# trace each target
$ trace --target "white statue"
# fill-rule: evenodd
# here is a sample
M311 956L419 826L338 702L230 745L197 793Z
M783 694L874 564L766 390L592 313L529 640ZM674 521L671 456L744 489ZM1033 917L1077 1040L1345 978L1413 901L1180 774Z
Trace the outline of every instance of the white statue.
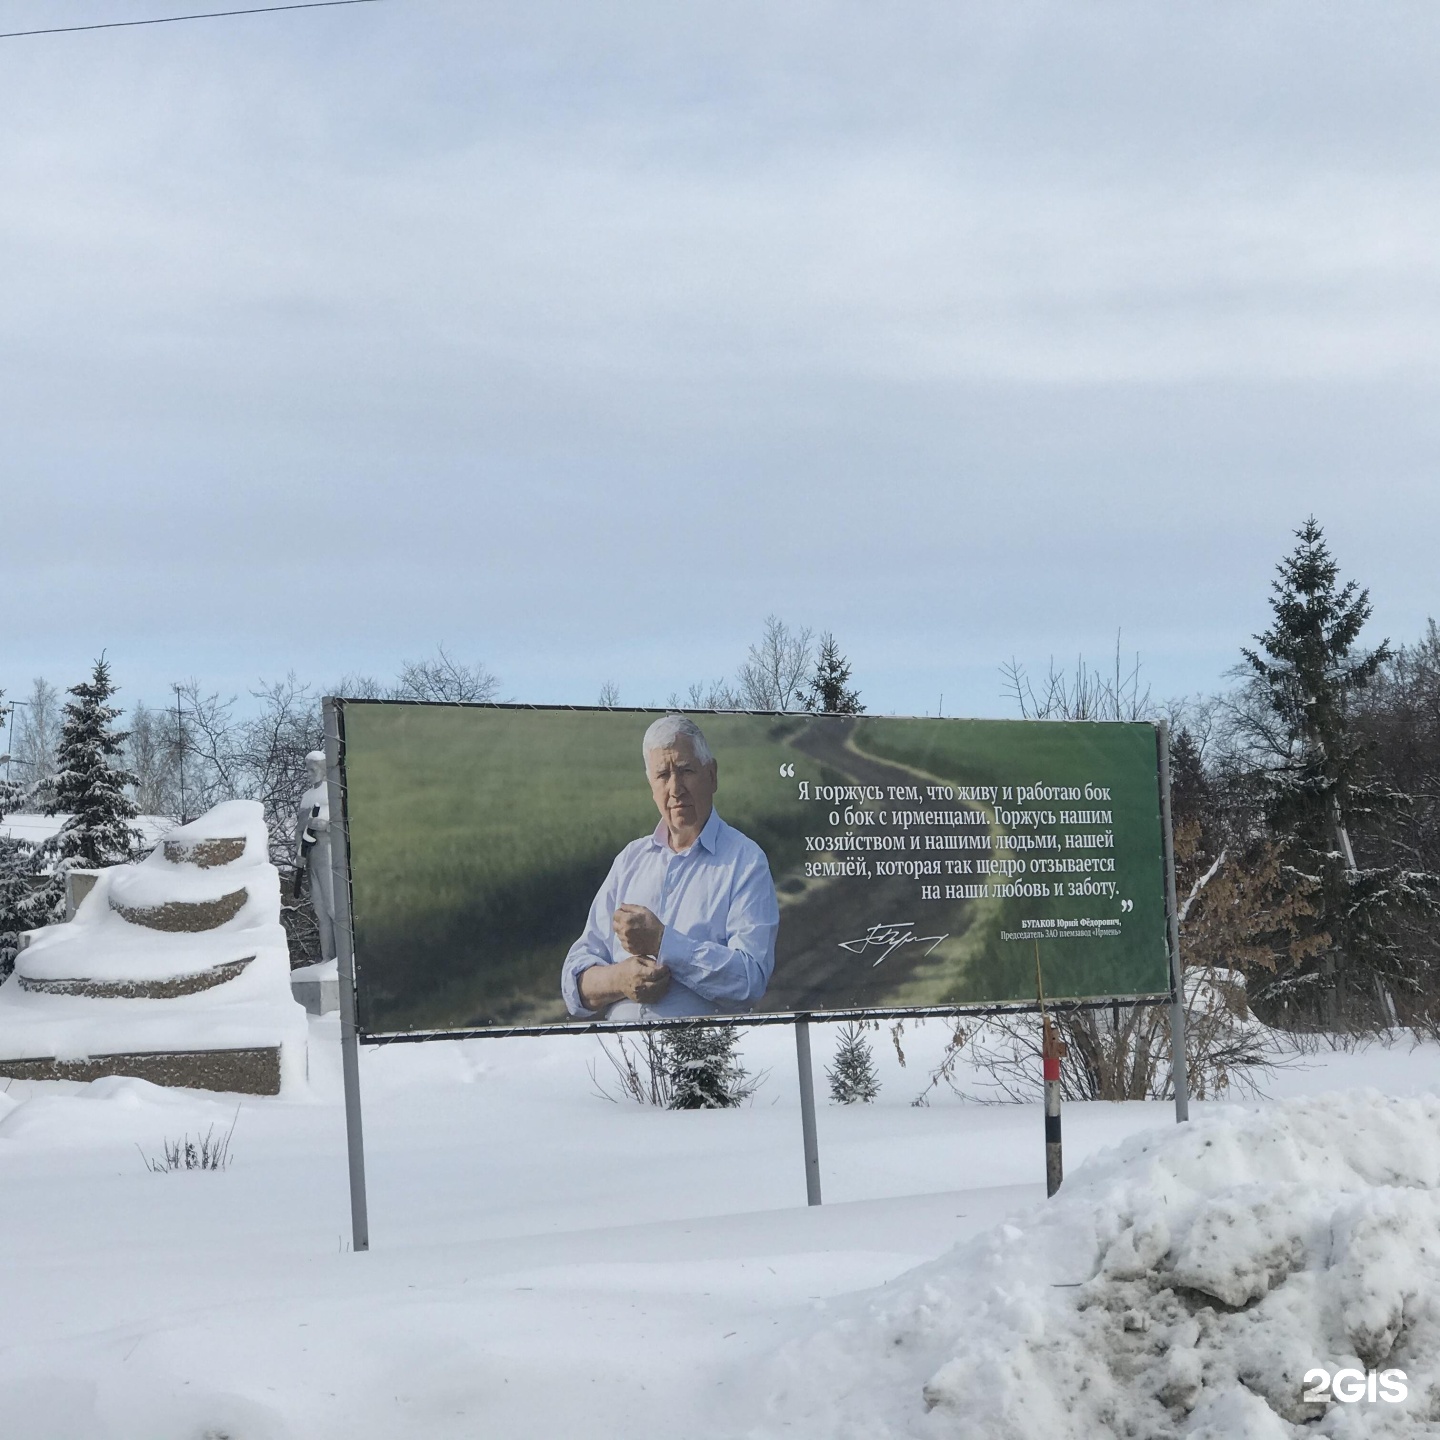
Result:
M334 923L334 898L328 806L327 761L323 751L312 751L305 756L311 784L301 797L297 814L297 854L301 863L308 868L311 902L318 923L322 961L336 958ZM297 867L296 878L297 895L299 886L299 871Z

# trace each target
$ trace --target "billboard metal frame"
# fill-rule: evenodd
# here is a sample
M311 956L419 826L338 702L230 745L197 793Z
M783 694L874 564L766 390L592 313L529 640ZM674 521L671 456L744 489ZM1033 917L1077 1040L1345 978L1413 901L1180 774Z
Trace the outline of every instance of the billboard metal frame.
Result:
M347 799L344 770L344 723L343 702L327 696L322 703L325 739L334 903L334 921L341 1028L342 1070L347 1132L347 1149L352 1225L352 1247L356 1252L369 1250L368 1204L365 1175L361 1100L359 1082L359 1040L357 1023Z
M359 1077L359 1046L565 1034L593 1035L660 1030L694 1022L678 1019L626 1022L588 1021L512 1027L492 1027L361 1034L357 1021L357 988L349 849L348 789L345 766L345 697L324 697L323 702L335 907L335 926L352 1226L352 1247L356 1252L370 1249ZM1164 719L1154 722L1162 835L1170 988L1163 992L1047 1002L1045 1009L1054 1014L1165 1004L1170 1008L1171 1062L1177 1123L1188 1120L1189 1087L1185 1053L1185 1019L1172 827L1169 725ZM704 1017L704 1023L738 1026L793 1025L795 1029L808 1204L820 1205L821 1195L809 1027L811 1020L901 1019L1041 1013L1039 1003L1012 1002L984 1005L751 1013ZM540 705L505 702L435 702L356 698L359 703L416 707L435 704L478 709L615 713L653 713L656 707ZM704 713L786 715L780 711L700 711Z
M794 1023L801 1018L819 1022L841 1022L865 1019L916 1019L1041 1013L1042 1006L1028 1001L990 1004L962 1004L934 1007L837 1009L712 1015L701 1018L706 1026L756 1027ZM693 1019L669 1017L645 1021L576 1021L532 1026L363 1033L361 1043L378 1046L455 1039L513 1038L531 1035L589 1034L596 1035L665 1029L696 1023ZM1118 1006L1128 1008L1172 1003L1172 994L1168 991L1145 994L1046 1001L1043 1010L1050 1014L1094 1010L1108 1010Z

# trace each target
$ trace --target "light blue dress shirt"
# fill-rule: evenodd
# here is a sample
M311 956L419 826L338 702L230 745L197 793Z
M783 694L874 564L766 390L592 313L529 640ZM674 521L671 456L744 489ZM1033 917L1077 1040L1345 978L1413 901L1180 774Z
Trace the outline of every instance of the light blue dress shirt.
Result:
M595 1018L579 996L579 975L594 965L616 963L628 957L612 929L614 909L625 903L647 906L665 926L658 958L672 972L671 986L657 1002L645 1004L623 999L609 1007L604 1018L615 1021L705 1015L746 1010L763 997L772 974L779 915L774 886L763 849L712 812L696 841L683 853L670 850L663 820L652 834L632 842L617 856L591 908L584 932L571 948L562 967L561 992L572 1017Z

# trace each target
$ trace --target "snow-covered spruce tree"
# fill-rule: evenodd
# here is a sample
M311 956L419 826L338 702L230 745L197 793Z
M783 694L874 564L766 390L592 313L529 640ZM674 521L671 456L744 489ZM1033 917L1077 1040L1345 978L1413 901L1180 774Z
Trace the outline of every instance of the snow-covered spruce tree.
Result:
M40 857L54 866L49 882L32 896L27 907L32 927L63 918L65 874L69 870L101 867L125 862L135 854L143 838L135 826L136 809L126 790L135 784L135 777L119 763L128 736L112 728L122 710L108 703L116 692L103 656L95 664L91 678L69 689L72 698L64 707L54 774L45 785L45 813L66 815L59 832L40 848Z
M869 1041L861 1025L851 1022L840 1027L833 1065L826 1069L832 1099L838 1104L871 1103L879 1093L880 1084Z
M31 917L32 878L37 868L34 847L26 841L0 835L0 980L8 975L13 968L21 931L30 928L36 923Z
M831 714L863 714L864 706L859 702L859 691L848 687L852 667L841 653L832 633L826 632L822 637L815 669L802 698L803 708L812 712Z
M1311 933L1319 941L1312 956L1288 972L1264 978L1252 996L1272 1021L1284 1012L1334 1025L1357 1006L1386 1020L1392 994L1418 992L1422 980L1395 937L1395 920L1404 911L1435 910L1440 877L1420 870L1366 865L1366 834L1412 801L1370 777L1370 745L1353 723L1356 702L1392 654L1387 642L1367 651L1357 641L1372 611L1368 594L1352 580L1340 586L1338 567L1313 516L1296 532L1298 545L1281 563L1272 590L1272 624L1243 655L1251 678L1237 711L1237 725L1259 763L1260 792L1269 834L1281 843L1287 865L1312 906Z
M759 1081L748 1074L738 1058L738 1030L731 1025L712 1025L696 1022L665 1028L661 1041L671 1088L670 1109L734 1108L753 1093Z
M37 861L34 846L25 840L0 835L0 980L13 970L20 932L38 923L32 916L33 877L37 874ZM0 819L3 819L5 801L0 798ZM0 788L9 788L5 782L0 782Z

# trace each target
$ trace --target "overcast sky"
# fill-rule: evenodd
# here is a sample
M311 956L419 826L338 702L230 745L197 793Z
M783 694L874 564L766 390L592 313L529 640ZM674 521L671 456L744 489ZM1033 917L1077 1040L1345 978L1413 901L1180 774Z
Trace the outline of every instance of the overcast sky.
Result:
M1440 9L1429 3L1157 4L687 4L385 0L326 10L0 42L0 574L5 575L0 687L22 694L35 674L69 685L104 647L129 700L162 701L172 678L236 691L291 669L322 684L348 670L384 674L438 642L497 671L507 699L591 704L607 679L633 704L733 671L768 613L835 632L873 709L1005 715L998 665L1112 652L1117 629L1162 695L1214 688L1265 615L1271 569L1311 511L1376 605L1371 638L1413 639L1434 612L1440 481ZM212 8L163 0L0 0L1 29Z

